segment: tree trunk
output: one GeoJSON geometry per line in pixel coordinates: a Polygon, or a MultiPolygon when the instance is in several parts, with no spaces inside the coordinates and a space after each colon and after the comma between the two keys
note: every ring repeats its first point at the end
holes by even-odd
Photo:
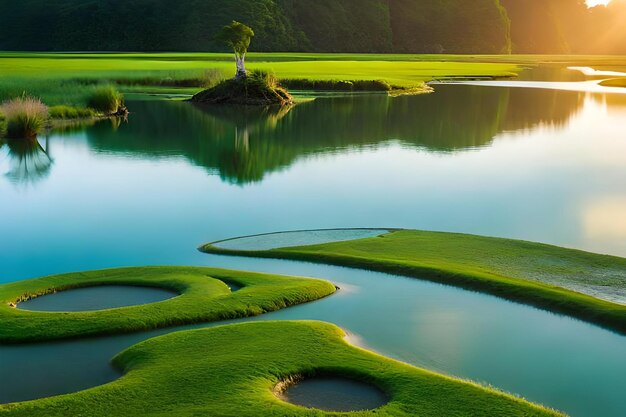
{"type": "Polygon", "coordinates": [[[235,79],[239,79],[248,77],[247,76],[247,72],[245,68],[245,55],[236,55],[236,66],[237,70],[236,72],[235,79]]]}

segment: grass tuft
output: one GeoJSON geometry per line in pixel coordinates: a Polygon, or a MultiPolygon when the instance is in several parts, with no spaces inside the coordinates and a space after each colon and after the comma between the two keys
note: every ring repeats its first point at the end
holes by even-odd
{"type": "Polygon", "coordinates": [[[6,137],[13,139],[23,139],[34,138],[44,128],[49,115],[48,109],[39,99],[28,97],[21,97],[5,101],[0,108],[0,112],[6,120],[6,137]]]}
{"type": "Polygon", "coordinates": [[[3,144],[2,139],[6,134],[6,117],[2,113],[0,109],[0,148],[1,148],[3,144]]]}
{"type": "Polygon", "coordinates": [[[113,86],[101,86],[92,92],[88,99],[87,104],[88,107],[98,112],[109,114],[114,113],[124,104],[124,99],[122,94],[113,86]]]}

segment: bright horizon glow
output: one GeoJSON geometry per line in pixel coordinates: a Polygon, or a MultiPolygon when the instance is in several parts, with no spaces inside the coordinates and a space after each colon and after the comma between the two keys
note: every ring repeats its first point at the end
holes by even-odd
{"type": "Polygon", "coordinates": [[[609,4],[611,0],[586,0],[588,7],[593,7],[601,5],[603,5],[605,6],[609,4]]]}

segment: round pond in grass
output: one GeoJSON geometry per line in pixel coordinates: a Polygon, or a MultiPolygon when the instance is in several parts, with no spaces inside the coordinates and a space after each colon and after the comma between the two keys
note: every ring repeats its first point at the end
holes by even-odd
{"type": "Polygon", "coordinates": [[[334,412],[344,412],[370,410],[381,407],[389,401],[387,395],[375,386],[347,378],[332,376],[307,378],[290,386],[285,390],[277,394],[281,400],[300,406],[334,412]]]}
{"type": "Polygon", "coordinates": [[[315,230],[283,232],[241,237],[213,243],[213,246],[223,249],[234,250],[245,250],[249,251],[266,250],[289,247],[312,245],[351,240],[380,236],[389,232],[387,229],[329,229],[327,230],[315,230]]]}
{"type": "Polygon", "coordinates": [[[134,286],[106,285],[67,290],[38,297],[19,303],[17,307],[24,310],[54,312],[68,312],[93,311],[153,303],[169,299],[178,295],[176,292],[160,288],[134,286]]]}

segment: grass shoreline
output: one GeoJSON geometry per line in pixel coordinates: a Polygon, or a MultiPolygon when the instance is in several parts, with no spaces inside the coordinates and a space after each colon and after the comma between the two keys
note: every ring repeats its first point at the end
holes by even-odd
{"type": "MultiPolygon", "coordinates": [[[[626,305],[617,304],[551,284],[522,279],[491,270],[486,263],[484,268],[450,264],[445,253],[426,262],[420,262],[419,258],[408,260],[395,258],[382,250],[378,254],[374,249],[367,251],[368,247],[381,248],[377,240],[386,239],[398,233],[423,233],[442,238],[480,239],[489,241],[495,245],[507,243],[512,244],[530,245],[532,249],[539,251],[566,253],[574,257],[578,254],[583,258],[588,256],[615,260],[621,269],[624,264],[624,274],[626,274],[626,260],[536,243],[458,234],[396,230],[380,237],[316,245],[260,251],[229,250],[216,247],[210,243],[199,248],[203,252],[217,254],[237,256],[295,260],[369,270],[431,281],[489,294],[513,301],[583,320],[603,327],[621,334],[626,334],[626,305]],[[350,245],[363,243],[361,250],[350,251],[350,245]]],[[[423,245],[428,244],[428,236],[419,243],[423,245]]],[[[476,247],[481,248],[479,240],[476,247]]],[[[478,256],[484,255],[479,251],[478,256]]]]}
{"type": "Polygon", "coordinates": [[[56,275],[0,285],[0,344],[15,344],[122,334],[183,325],[254,316],[329,296],[336,291],[336,287],[327,281],[202,267],[133,267],[56,275]],[[39,312],[16,309],[15,305],[21,301],[59,291],[102,285],[121,285],[159,287],[177,292],[181,295],[160,302],[98,311],[63,313],[39,312]],[[235,292],[231,292],[226,282],[234,283],[241,287],[235,292]]]}
{"type": "Polygon", "coordinates": [[[314,321],[271,321],[227,325],[206,329],[182,331],[146,340],[116,355],[112,363],[125,374],[111,383],[76,393],[25,402],[0,405],[0,415],[12,416],[45,417],[72,415],[108,416],[146,416],[163,415],[192,416],[205,415],[234,416],[258,416],[261,409],[264,416],[383,416],[408,416],[438,417],[442,415],[500,415],[526,417],[555,417],[563,414],[492,388],[442,375],[393,360],[351,345],[345,339],[345,332],[335,325],[314,321]],[[335,413],[296,406],[280,400],[273,391],[277,384],[294,375],[316,375],[320,374],[352,378],[378,387],[388,395],[389,403],[375,410],[347,413],[335,413]]]}
{"type": "Polygon", "coordinates": [[[616,78],[603,81],[600,84],[601,86],[610,87],[622,88],[626,88],[626,77],[621,77],[623,78],[616,78]]]}
{"type": "MultiPolygon", "coordinates": [[[[0,100],[18,96],[25,92],[29,95],[38,97],[49,105],[83,105],[86,101],[85,95],[100,83],[110,83],[121,86],[123,90],[150,92],[166,88],[197,89],[196,93],[232,76],[234,72],[231,54],[92,54],[0,53],[0,100]]],[[[499,62],[489,57],[482,62],[475,57],[455,58],[444,56],[438,60],[423,56],[327,54],[258,54],[250,53],[248,61],[249,69],[274,73],[281,82],[297,84],[314,92],[321,85],[325,91],[378,91],[387,85],[396,90],[414,91],[418,89],[427,90],[425,83],[435,79],[515,76],[522,68],[516,63],[499,62]]]]}

